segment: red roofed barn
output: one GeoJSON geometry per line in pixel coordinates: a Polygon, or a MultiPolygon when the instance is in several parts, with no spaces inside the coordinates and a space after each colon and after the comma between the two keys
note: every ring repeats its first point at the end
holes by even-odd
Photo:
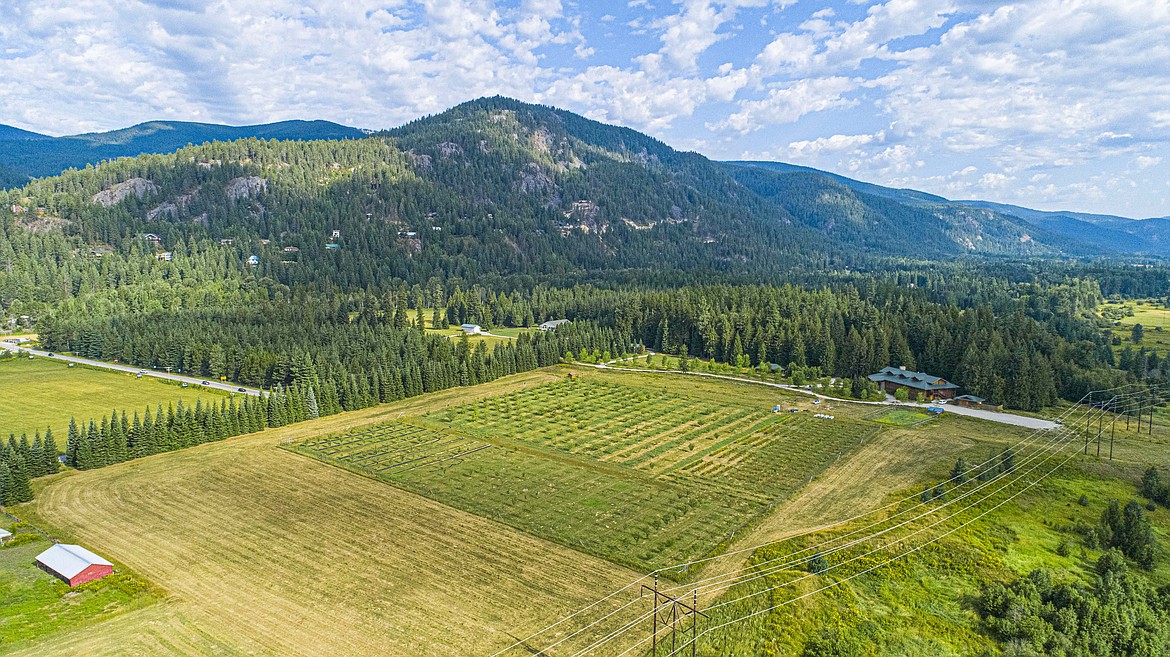
{"type": "Polygon", "coordinates": [[[78,545],[56,544],[36,556],[37,565],[47,572],[61,578],[71,586],[75,586],[102,578],[113,573],[113,567],[110,562],[78,545]]]}

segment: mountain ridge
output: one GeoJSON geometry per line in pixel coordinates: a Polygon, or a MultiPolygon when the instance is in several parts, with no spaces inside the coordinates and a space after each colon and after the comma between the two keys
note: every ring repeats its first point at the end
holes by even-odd
{"type": "MultiPolygon", "coordinates": [[[[863,254],[900,258],[950,258],[967,254],[1021,256],[1091,256],[1151,252],[1170,242],[1134,236],[1121,228],[1013,213],[907,189],[893,189],[798,165],[770,162],[718,162],[695,152],[681,151],[628,127],[605,124],[562,109],[497,96],[476,99],[392,129],[371,134],[329,122],[285,122],[238,127],[182,122],[148,122],[117,131],[51,138],[75,147],[63,155],[119,152],[172,144],[193,134],[209,138],[210,148],[185,149],[161,160],[136,162],[135,169],[150,168],[159,181],[142,180],[129,218],[108,230],[165,234],[175,220],[202,222],[214,237],[228,239],[234,227],[215,221],[217,211],[255,232],[273,227],[233,208],[235,191],[227,201],[195,198],[198,191],[165,182],[176,174],[185,186],[208,177],[207,168],[247,146],[220,147],[239,136],[300,142],[266,154],[266,161],[256,162],[251,154],[234,156],[232,180],[215,180],[220,189],[240,184],[254,190],[323,197],[327,205],[360,202],[333,196],[345,184],[367,179],[368,189],[349,187],[345,193],[372,208],[389,208],[386,219],[410,235],[432,229],[473,236],[483,247],[517,256],[510,266],[551,270],[687,266],[733,269],[764,263],[782,253],[849,260],[863,254]],[[333,159],[324,190],[291,189],[278,171],[291,167],[302,182],[322,175],[312,167],[325,152],[333,159]],[[322,147],[312,145],[319,139],[350,139],[322,147]]],[[[87,195],[102,199],[118,169],[111,162],[81,185],[87,195]]],[[[4,153],[35,152],[40,141],[24,141],[20,149],[0,147],[0,176],[5,173],[4,153]]],[[[306,231],[305,220],[277,216],[286,234],[306,231]]],[[[426,239],[457,251],[447,232],[426,239]]],[[[257,217],[276,210],[263,205],[252,210],[257,217]]],[[[423,250],[423,238],[411,238],[411,249],[423,250]]],[[[357,223],[346,234],[371,230],[357,223]]],[[[281,235],[260,233],[265,240],[281,235]]]]}

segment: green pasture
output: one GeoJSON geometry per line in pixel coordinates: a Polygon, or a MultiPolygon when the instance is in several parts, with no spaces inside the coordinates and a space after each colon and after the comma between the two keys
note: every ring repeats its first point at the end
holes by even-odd
{"type": "Polygon", "coordinates": [[[0,610],[0,653],[60,630],[95,623],[128,610],[144,606],[159,599],[158,593],[131,575],[119,572],[100,580],[73,588],[35,566],[35,556],[52,545],[49,540],[26,529],[12,526],[7,520],[1,526],[17,532],[7,545],[0,546],[0,610]]]}
{"type": "Polygon", "coordinates": [[[63,446],[69,419],[74,416],[79,423],[108,416],[112,410],[141,411],[149,406],[174,404],[181,399],[184,404],[195,404],[197,400],[219,402],[226,393],[193,387],[183,388],[178,384],[150,377],[136,378],[134,374],[92,368],[80,365],[70,368],[65,362],[43,358],[0,361],[0,391],[6,402],[0,405],[0,436],[25,433],[31,437],[35,431],[45,432],[46,427],[52,427],[58,445],[63,446]]]}
{"type": "Polygon", "coordinates": [[[732,534],[873,436],[881,425],[849,417],[821,421],[807,413],[773,415],[764,403],[728,403],[732,385],[699,387],[687,393],[674,381],[666,387],[653,378],[615,382],[609,377],[567,379],[342,434],[311,439],[297,445],[297,450],[582,551],[641,569],[651,569],[707,554],[719,548],[732,534]]]}
{"type": "Polygon", "coordinates": [[[1121,345],[1115,345],[1115,350],[1119,351],[1129,344],[1136,350],[1141,347],[1156,350],[1161,356],[1170,351],[1170,309],[1163,308],[1159,302],[1147,300],[1139,304],[1135,301],[1103,303],[1098,313],[1109,322],[1112,335],[1121,339],[1121,345]],[[1139,345],[1132,342],[1132,333],[1134,324],[1143,324],[1143,339],[1139,345]]]}
{"type": "Polygon", "coordinates": [[[892,410],[882,411],[876,414],[872,419],[881,423],[904,427],[914,426],[931,419],[929,414],[916,410],[901,408],[892,410]]]}
{"type": "MultiPolygon", "coordinates": [[[[759,611],[759,616],[706,636],[697,652],[703,655],[756,654],[756,647],[767,644],[766,654],[797,657],[804,649],[804,641],[827,629],[841,629],[860,639],[869,649],[864,654],[880,657],[958,657],[962,655],[1000,654],[981,626],[973,604],[986,582],[1009,582],[1036,569],[1045,568],[1061,580],[1092,583],[1093,565],[1103,550],[1086,546],[1074,528],[1095,525],[1110,499],[1128,500],[1138,498],[1135,482],[1087,473],[1075,462],[982,519],[961,525],[1021,489],[1012,486],[980,505],[910,539],[907,534],[927,527],[922,521],[889,533],[881,540],[872,540],[825,556],[829,570],[817,576],[807,573],[803,559],[814,546],[827,550],[825,542],[873,522],[873,518],[762,549],[752,559],[764,576],[733,588],[706,610],[714,624],[759,611]],[[938,538],[910,556],[869,571],[874,566],[899,554],[907,547],[897,539],[905,535],[912,544],[938,538]],[[775,604],[834,583],[839,584],[799,603],[769,608],[775,604]],[[1063,556],[1057,549],[1064,542],[1069,546],[1063,556]],[[789,567],[768,566],[796,561],[789,567]],[[1083,493],[1088,505],[1077,503],[1083,493]],[[789,628],[777,634],[774,627],[789,628]]],[[[1152,572],[1142,571],[1156,587],[1170,582],[1170,552],[1165,546],[1170,529],[1170,512],[1161,508],[1149,513],[1163,547],[1160,563],[1152,572]]],[[[914,496],[912,488],[890,498],[914,496]]]]}

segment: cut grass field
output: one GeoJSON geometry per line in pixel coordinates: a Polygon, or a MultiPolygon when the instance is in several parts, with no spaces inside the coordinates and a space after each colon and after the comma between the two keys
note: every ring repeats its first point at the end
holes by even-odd
{"type": "Polygon", "coordinates": [[[650,570],[708,554],[782,498],[793,493],[836,460],[867,442],[880,427],[876,424],[845,417],[833,421],[815,418],[808,413],[776,415],[766,411],[774,395],[758,402],[727,403],[688,389],[669,379],[637,378],[591,371],[584,375],[346,434],[316,438],[299,445],[298,450],[556,542],[639,569],[650,570]]]}
{"type": "Polygon", "coordinates": [[[136,379],[133,374],[94,369],[83,366],[70,367],[65,362],[41,358],[33,359],[19,358],[0,362],[0,390],[6,399],[0,406],[0,436],[27,433],[31,439],[35,431],[43,431],[51,426],[59,446],[63,446],[69,420],[72,416],[80,423],[93,419],[99,421],[113,410],[141,413],[147,406],[168,405],[182,400],[184,404],[195,404],[197,400],[220,402],[225,394],[193,387],[186,388],[151,377],[136,379]]]}
{"type": "Polygon", "coordinates": [[[617,566],[367,478],[277,448],[277,444],[391,419],[401,413],[422,414],[453,404],[551,381],[550,375],[538,371],[470,389],[459,389],[89,471],[59,475],[40,485],[35,502],[13,510],[67,539],[79,542],[113,560],[119,569],[143,576],[168,594],[165,602],[103,622],[99,630],[61,628],[13,654],[28,655],[258,655],[474,655],[512,640],[506,632],[564,613],[636,575],[617,566]]]}
{"type": "MultiPolygon", "coordinates": [[[[558,420],[574,440],[532,431],[519,402],[508,416],[506,400],[526,401],[528,393],[565,384],[565,368],[550,368],[471,388],[460,388],[91,471],[62,474],[37,482],[37,500],[12,510],[64,540],[79,542],[111,559],[120,571],[157,585],[165,597],[156,604],[119,613],[97,625],[73,628],[58,622],[30,644],[0,648],[0,652],[23,655],[435,655],[489,654],[636,578],[637,573],[492,520],[413,494],[399,481],[392,485],[277,448],[321,437],[369,434],[372,426],[415,437],[394,438],[407,451],[434,458],[435,450],[416,447],[440,435],[456,455],[482,444],[491,446],[462,460],[469,467],[477,456],[506,450],[495,438],[478,433],[494,403],[500,413],[492,434],[515,431],[506,449],[580,467],[580,463],[677,487],[667,474],[681,476],[691,455],[683,427],[660,437],[653,430],[621,438],[627,447],[645,442],[647,450],[611,449],[604,436],[620,433],[621,408],[579,411],[577,421],[558,420]],[[611,423],[608,433],[589,430],[597,423],[611,423]]],[[[877,506],[892,491],[943,478],[960,453],[972,462],[1019,439],[1027,431],[966,418],[946,416],[917,427],[886,427],[755,519],[730,544],[733,550],[837,521],[877,506]]],[[[796,421],[765,413],[775,404],[809,407],[807,400],[768,387],[667,374],[583,372],[587,388],[632,387],[653,398],[683,398],[692,403],[669,411],[675,415],[711,405],[721,413],[763,413],[765,425],[796,421]]],[[[1118,467],[1140,476],[1139,463],[1170,462],[1170,442],[1141,442],[1131,435],[1118,443],[1118,467]]],[[[832,402],[836,422],[860,422],[873,408],[832,402]]],[[[543,402],[547,412],[580,404],[565,393],[543,402]]],[[[956,602],[923,600],[923,608],[944,607],[955,619],[964,617],[956,602]]],[[[747,634],[744,654],[758,654],[766,647],[758,634],[747,634]]],[[[410,476],[427,485],[444,479],[420,467],[410,476]]],[[[818,617],[814,614],[791,626],[796,632],[818,617]]],[[[898,586],[926,588],[929,583],[906,580],[898,586]]],[[[891,614],[917,613],[886,603],[891,614]]],[[[890,588],[896,597],[922,594],[890,588]]],[[[1107,468],[1106,463],[1086,460],[1083,466],[1107,468]]],[[[945,573],[921,571],[944,582],[945,573]]],[[[756,491],[772,483],[753,482],[756,491]]],[[[939,615],[922,617],[937,625],[939,615]]],[[[1154,438],[1165,438],[1159,423],[1154,438]]]]}

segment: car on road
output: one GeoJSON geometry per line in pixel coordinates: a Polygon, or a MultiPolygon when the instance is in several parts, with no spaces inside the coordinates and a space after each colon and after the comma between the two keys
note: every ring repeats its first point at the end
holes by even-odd
{"type": "Polygon", "coordinates": [[[47,355],[49,357],[54,357],[54,353],[52,352],[48,352],[47,355]]]}
{"type": "Polygon", "coordinates": [[[243,387],[238,387],[237,390],[237,392],[246,392],[246,389],[243,387]]]}
{"type": "Polygon", "coordinates": [[[210,382],[205,380],[206,381],[201,381],[201,385],[205,386],[210,385],[210,382]]]}

